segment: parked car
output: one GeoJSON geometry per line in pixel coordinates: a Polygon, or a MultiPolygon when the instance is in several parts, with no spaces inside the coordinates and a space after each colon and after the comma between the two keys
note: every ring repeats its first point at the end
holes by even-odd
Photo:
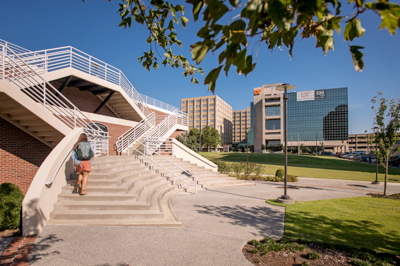
{"type": "Polygon", "coordinates": [[[392,157],[390,158],[388,163],[389,165],[399,167],[400,165],[400,156],[394,156],[396,157],[392,157]]]}
{"type": "Polygon", "coordinates": [[[325,151],[320,154],[322,155],[327,156],[331,156],[334,154],[331,152],[325,152],[325,151]]]}
{"type": "Polygon", "coordinates": [[[360,155],[355,155],[354,158],[355,159],[353,160],[362,161],[362,156],[360,155]]]}
{"type": "Polygon", "coordinates": [[[263,150],[262,153],[269,153],[269,151],[265,150],[263,150]]]}
{"type": "Polygon", "coordinates": [[[348,158],[348,155],[351,153],[347,152],[343,152],[345,153],[341,153],[340,158],[348,158]]]}

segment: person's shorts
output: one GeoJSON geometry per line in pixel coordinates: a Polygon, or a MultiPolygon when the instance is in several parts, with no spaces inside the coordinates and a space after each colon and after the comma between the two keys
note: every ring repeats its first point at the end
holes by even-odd
{"type": "Polygon", "coordinates": [[[89,172],[91,172],[91,165],[90,160],[86,160],[84,161],[80,161],[82,162],[78,165],[76,165],[76,172],[80,173],[80,172],[84,171],[89,172]]]}

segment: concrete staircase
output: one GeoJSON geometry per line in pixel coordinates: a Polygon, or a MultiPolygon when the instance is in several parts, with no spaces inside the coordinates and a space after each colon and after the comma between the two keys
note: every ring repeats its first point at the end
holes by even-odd
{"type": "MultiPolygon", "coordinates": [[[[182,226],[180,222],[171,209],[171,201],[178,192],[194,192],[195,188],[176,178],[173,186],[173,175],[164,169],[174,173],[174,165],[157,155],[153,155],[153,160],[159,164],[154,163],[151,169],[151,161],[144,156],[136,155],[120,156],[98,157],[93,158],[92,172],[90,173],[86,189],[87,195],[79,196],[77,185],[77,174],[71,175],[68,185],[62,188],[62,192],[59,196],[54,210],[51,214],[48,224],[67,225],[110,225],[133,226],[182,226]]],[[[165,158],[191,173],[197,173],[198,189],[238,186],[252,186],[256,184],[236,179],[188,162],[167,154],[165,158]]],[[[175,173],[189,184],[195,184],[194,176],[190,176],[176,166],[175,173]]]]}
{"type": "MultiPolygon", "coordinates": [[[[211,169],[207,169],[203,166],[199,166],[172,155],[153,155],[153,160],[157,162],[159,165],[153,163],[154,169],[158,170],[171,180],[173,180],[173,175],[172,175],[159,166],[160,165],[167,169],[174,174],[174,168],[173,164],[169,163],[167,160],[177,165],[188,172],[195,174],[197,174],[198,190],[200,189],[219,188],[223,187],[242,186],[254,186],[255,183],[248,182],[244,180],[238,180],[234,177],[229,177],[228,175],[213,171],[211,169]]],[[[175,166],[175,174],[179,176],[184,180],[190,184],[194,184],[194,175],[191,176],[182,170],[175,166]]],[[[194,192],[194,186],[190,186],[178,179],[174,180],[179,186],[183,188],[188,192],[194,192]]],[[[151,164],[150,160],[143,158],[143,161],[151,164]]]]}
{"type": "Polygon", "coordinates": [[[78,225],[118,225],[133,226],[137,225],[156,226],[181,226],[179,219],[174,214],[171,209],[170,203],[172,199],[178,192],[182,190],[171,184],[171,181],[156,170],[150,170],[146,163],[136,156],[110,156],[108,157],[99,157],[93,158],[92,172],[90,173],[88,183],[86,189],[87,195],[83,196],[78,195],[77,183],[77,174],[73,175],[67,186],[63,187],[62,192],[58,197],[59,199],[55,205],[55,209],[51,214],[49,224],[78,225]]]}

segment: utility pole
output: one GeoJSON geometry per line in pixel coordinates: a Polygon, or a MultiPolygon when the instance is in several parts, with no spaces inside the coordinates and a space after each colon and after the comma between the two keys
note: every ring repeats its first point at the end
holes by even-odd
{"type": "Polygon", "coordinates": [[[300,143],[299,136],[299,132],[298,134],[298,154],[299,156],[300,143]]]}
{"type": "Polygon", "coordinates": [[[317,136],[317,132],[316,134],[316,157],[318,154],[318,147],[317,136]]]}

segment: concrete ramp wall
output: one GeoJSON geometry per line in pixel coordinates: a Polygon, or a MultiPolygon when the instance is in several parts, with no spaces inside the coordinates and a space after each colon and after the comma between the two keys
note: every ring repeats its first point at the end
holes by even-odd
{"type": "Polygon", "coordinates": [[[190,162],[190,163],[194,163],[198,165],[199,166],[203,166],[207,169],[211,169],[213,171],[217,172],[218,170],[218,166],[209,160],[200,155],[187,147],[180,142],[175,139],[172,139],[172,154],[178,158],[181,158],[190,162]]]}
{"type": "Polygon", "coordinates": [[[73,130],[55,147],[42,164],[36,174],[26,194],[22,204],[22,233],[24,236],[37,234],[40,233],[50,218],[50,214],[54,209],[54,204],[58,199],[58,195],[62,192],[62,187],[67,184],[66,178],[75,170],[70,156],[71,150],[83,131],[80,127],[73,130]],[[53,183],[47,187],[44,183],[50,182],[56,173],[56,176],[53,183]]]}

